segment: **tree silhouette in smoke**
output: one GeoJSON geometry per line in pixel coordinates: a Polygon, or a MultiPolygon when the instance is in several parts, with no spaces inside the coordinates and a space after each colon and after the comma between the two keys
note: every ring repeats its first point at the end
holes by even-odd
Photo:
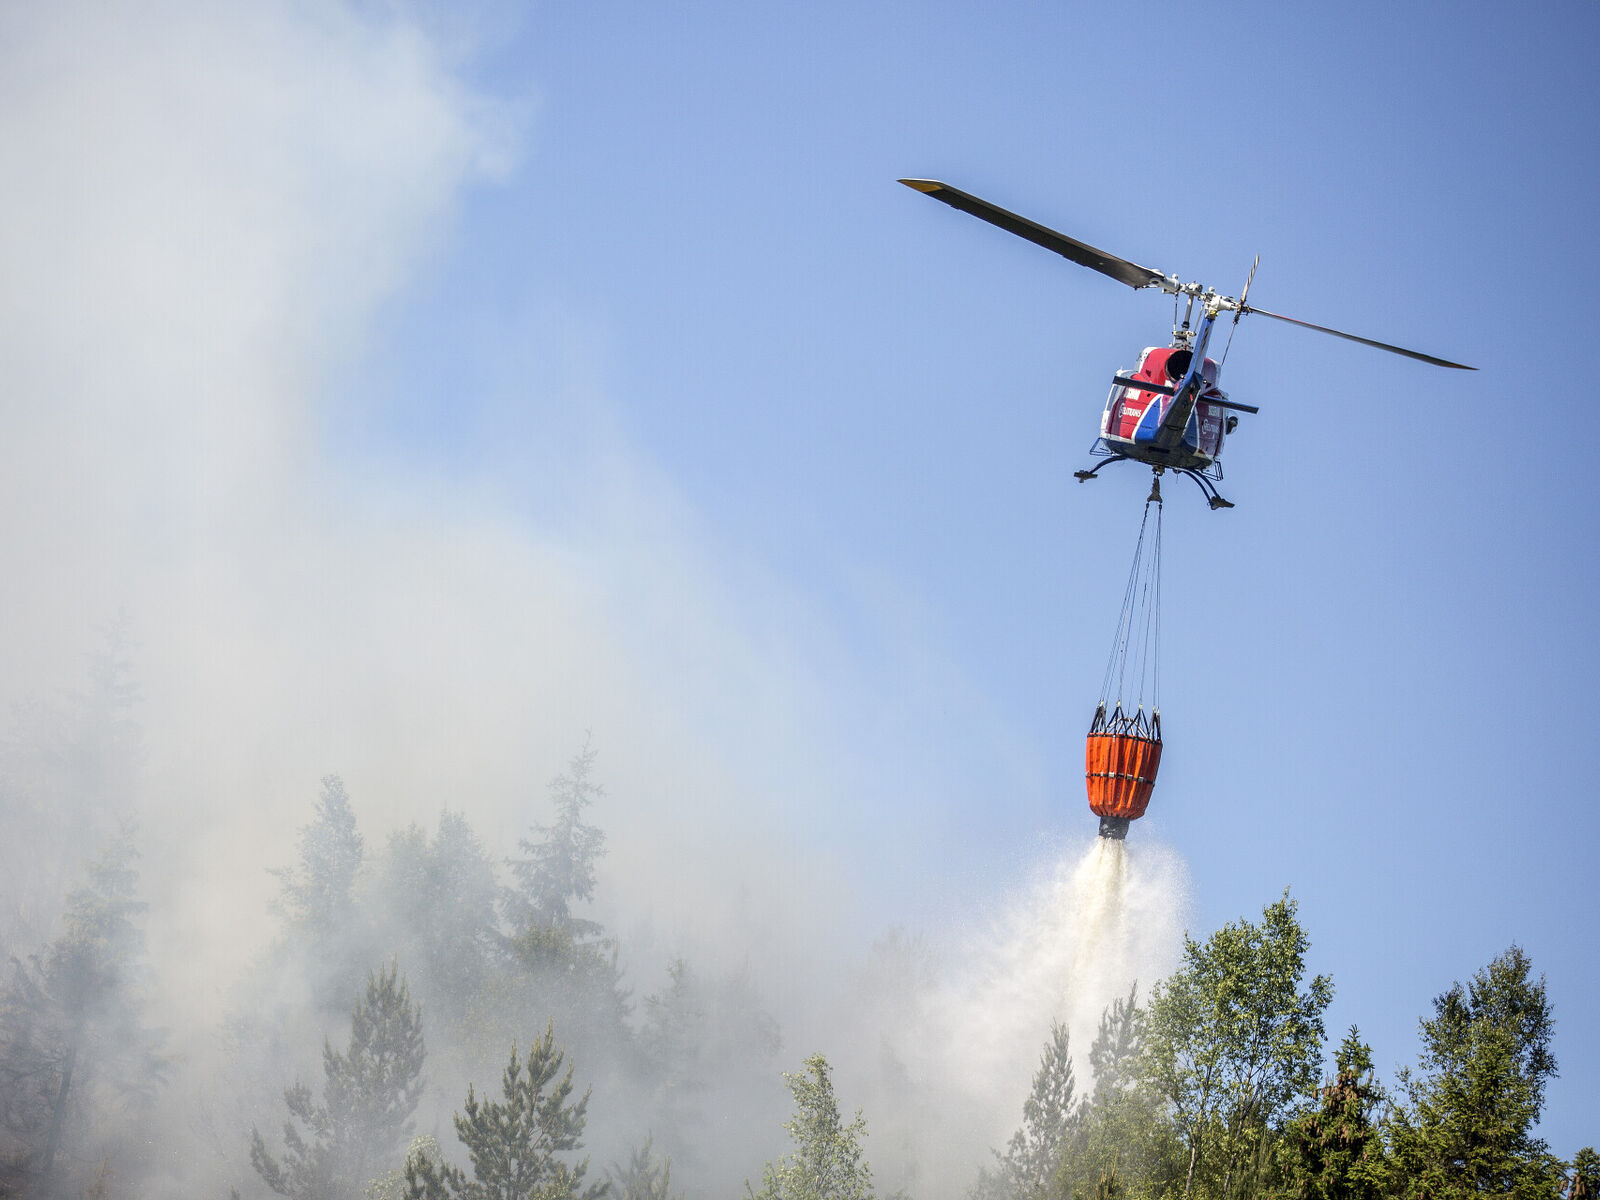
{"type": "Polygon", "coordinates": [[[567,772],[554,778],[550,786],[556,817],[550,825],[535,825],[536,838],[518,841],[525,857],[509,861],[517,885],[507,897],[507,915],[517,936],[537,927],[558,930],[579,943],[601,934],[599,923],[573,915],[572,905],[594,899],[596,862],[604,853],[605,833],[584,820],[584,813],[605,790],[589,778],[598,752],[587,740],[581,751],[570,761],[567,772]]]}
{"type": "Polygon", "coordinates": [[[8,1137],[1,1168],[21,1192],[58,1190],[63,1159],[82,1166],[73,1149],[117,1113],[128,1113],[136,1103],[148,1102],[165,1076],[164,1035],[144,1024],[142,902],[135,899],[138,875],[131,831],[124,831],[87,867],[85,881],[69,895],[62,934],[26,962],[12,959],[12,977],[0,993],[0,1127],[8,1137]]]}
{"type": "Polygon", "coordinates": [[[283,1096],[291,1117],[282,1127],[286,1151],[281,1162],[268,1149],[258,1130],[253,1130],[249,1157],[257,1173],[274,1192],[298,1200],[356,1196],[380,1173],[411,1132],[411,1119],[423,1092],[421,1069],[426,1054],[420,1009],[412,1003],[395,961],[386,970],[370,974],[365,994],[352,1012],[350,1041],[342,1054],[324,1042],[323,1061],[325,1078],[322,1103],[314,1104],[309,1087],[298,1081],[283,1096]]]}

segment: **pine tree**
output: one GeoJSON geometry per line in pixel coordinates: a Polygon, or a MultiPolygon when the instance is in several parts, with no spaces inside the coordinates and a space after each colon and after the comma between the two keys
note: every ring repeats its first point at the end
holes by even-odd
{"type": "Polygon", "coordinates": [[[7,728],[0,732],[0,810],[6,815],[0,838],[0,879],[6,883],[0,909],[0,943],[19,948],[47,942],[51,936],[60,900],[77,882],[85,847],[107,846],[134,817],[143,752],[142,735],[135,717],[140,693],[133,674],[131,624],[123,614],[100,629],[100,644],[89,654],[87,681],[58,699],[34,698],[13,708],[7,728]],[[51,852],[57,847],[69,848],[67,854],[51,852]]]}
{"type": "Polygon", "coordinates": [[[442,1014],[451,1023],[459,1022],[484,984],[499,946],[496,909],[498,890],[493,865],[462,815],[443,811],[433,836],[415,824],[390,836],[367,907],[381,916],[390,935],[388,942],[408,962],[413,989],[426,1002],[435,1031],[442,1014]]]}
{"type": "Polygon", "coordinates": [[[61,935],[25,963],[13,958],[12,980],[0,992],[0,1125],[11,1137],[10,1166],[21,1190],[45,1194],[58,1187],[63,1159],[75,1160],[74,1143],[103,1125],[116,1113],[150,1100],[164,1077],[163,1035],[143,1025],[142,964],[144,937],[137,922],[146,905],[136,900],[137,856],[130,831],[124,830],[87,869],[85,882],[69,895],[61,935]]]}
{"type": "Polygon", "coordinates": [[[1278,1166],[1291,1195],[1301,1200],[1379,1200],[1386,1168],[1381,1134],[1373,1119],[1375,1110],[1385,1099],[1383,1091],[1375,1082],[1370,1048],[1360,1041],[1358,1029],[1352,1027],[1337,1051],[1335,1079],[1321,1089],[1315,1104],[1286,1123],[1278,1150],[1278,1166]]]}
{"type": "Polygon", "coordinates": [[[618,1068],[632,1038],[628,1023],[631,1007],[629,992],[623,986],[617,946],[598,922],[576,915],[575,906],[594,897],[596,862],[603,852],[604,833],[584,821],[584,813],[603,790],[591,780],[596,751],[587,744],[550,786],[556,815],[553,825],[533,827],[536,839],[519,842],[526,857],[509,862],[517,883],[504,894],[505,914],[512,933],[504,942],[504,962],[509,974],[491,989],[495,998],[480,1010],[490,1025],[503,1032],[495,1034],[497,1045],[505,1033],[553,1019],[563,1027],[569,1047],[600,1077],[618,1068]]]}
{"type": "Polygon", "coordinates": [[[644,1145],[632,1151],[627,1165],[613,1164],[609,1172],[610,1196],[615,1200],[682,1200],[682,1194],[675,1198],[671,1191],[671,1159],[656,1159],[653,1150],[653,1139],[647,1139],[644,1145]]]}
{"type": "Polygon", "coordinates": [[[1407,1196],[1444,1200],[1491,1194],[1521,1200],[1555,1200],[1562,1187],[1562,1170],[1544,1140],[1532,1133],[1541,1111],[1546,1082],[1556,1074],[1557,1063],[1549,1047],[1554,1027],[1543,979],[1531,980],[1531,961],[1515,944],[1475,975],[1465,988],[1459,982],[1434,1000],[1434,1016],[1421,1022],[1423,1045],[1418,1074],[1401,1073],[1407,1103],[1397,1107],[1387,1126],[1398,1191],[1407,1196]]]}
{"type": "Polygon", "coordinates": [[[1090,1100],[1091,1105],[1098,1106],[1123,1089],[1128,1073],[1136,1062],[1143,1026],[1143,1013],[1137,1003],[1137,982],[1131,985],[1127,998],[1116,999],[1103,1013],[1089,1055],[1095,1090],[1090,1100]]]}
{"type": "Polygon", "coordinates": [[[322,1104],[314,1104],[310,1089],[300,1081],[284,1093],[291,1119],[284,1123],[285,1154],[282,1163],[270,1153],[259,1131],[252,1131],[251,1163],[267,1185],[280,1195],[305,1200],[360,1196],[364,1186],[381,1174],[411,1133],[411,1119],[424,1088],[421,1073],[425,1052],[420,1009],[412,1003],[396,962],[385,971],[370,974],[364,997],[353,1010],[350,1043],[342,1055],[325,1042],[323,1056],[325,1078],[322,1104]]]}
{"type": "Polygon", "coordinates": [[[691,1141],[690,1132],[698,1127],[702,1119],[701,1102],[709,1086],[707,1057],[709,1036],[707,996],[687,963],[681,957],[668,965],[669,985],[663,992],[645,998],[644,1025],[639,1042],[652,1076],[655,1118],[669,1148],[683,1155],[691,1141]]]}
{"type": "Polygon", "coordinates": [[[1585,1147],[1576,1154],[1572,1163],[1565,1200],[1600,1200],[1600,1154],[1591,1147],[1585,1147]]]}
{"type": "Polygon", "coordinates": [[[550,787],[556,818],[550,826],[535,826],[536,840],[523,839],[518,842],[526,857],[509,861],[517,886],[508,898],[507,909],[514,931],[519,935],[538,928],[555,929],[577,943],[600,935],[601,929],[597,923],[572,915],[573,904],[592,900],[595,886],[595,863],[604,853],[604,832],[582,820],[586,809],[605,791],[589,778],[598,752],[588,742],[570,762],[566,773],[554,778],[550,787]]]}
{"type": "Polygon", "coordinates": [[[1081,1107],[1077,1149],[1053,1182],[1052,1197],[1112,1197],[1122,1195],[1129,1186],[1137,1185],[1148,1195],[1170,1195],[1181,1192],[1188,1169],[1188,1156],[1161,1098],[1139,1073],[1145,1013],[1138,1003],[1136,984],[1125,998],[1116,999],[1103,1012],[1089,1057],[1096,1081],[1092,1095],[1081,1107]]]}
{"type": "Polygon", "coordinates": [[[355,888],[364,860],[364,846],[344,784],[336,774],[323,777],[313,820],[299,831],[299,860],[294,866],[270,870],[281,884],[275,907],[283,922],[284,939],[277,950],[287,956],[286,968],[303,972],[311,985],[315,1011],[330,1017],[344,1010],[352,994],[360,991],[366,964],[380,957],[362,922],[355,888]]]}
{"type": "Polygon", "coordinates": [[[617,948],[611,941],[579,942],[569,930],[551,926],[536,926],[508,942],[509,971],[496,982],[491,1002],[483,1007],[483,1015],[502,1029],[524,1027],[539,1020],[563,1024],[574,1052],[582,1055],[593,1071],[602,1075],[632,1061],[633,1038],[628,1019],[631,1009],[630,992],[623,986],[617,948]]]}
{"type": "Polygon", "coordinates": [[[680,957],[668,965],[668,985],[645,999],[637,1045],[649,1091],[648,1125],[658,1151],[668,1154],[692,1190],[705,1190],[725,1155],[714,1152],[730,1141],[748,1142],[783,1119],[783,1091],[775,1085],[773,1062],[782,1044],[778,1028],[744,971],[707,978],[680,957]]]}
{"type": "Polygon", "coordinates": [[[1253,1183],[1262,1159],[1262,1138],[1295,1097],[1310,1094],[1318,1083],[1323,1035],[1322,1014],[1332,996],[1331,980],[1319,975],[1300,991],[1308,940],[1295,917],[1296,905],[1286,894],[1264,909],[1260,924],[1242,921],[1224,926],[1202,944],[1186,937],[1183,966],[1151,991],[1138,1072],[1166,1105],[1189,1154],[1182,1194],[1191,1194],[1198,1180],[1213,1179],[1220,1194],[1229,1195],[1244,1175],[1253,1183]]]}
{"type": "Polygon", "coordinates": [[[354,885],[363,860],[363,842],[342,780],[336,775],[324,776],[313,822],[302,828],[299,841],[300,861],[296,867],[275,869],[271,873],[283,881],[279,907],[287,922],[295,929],[319,937],[332,936],[348,926],[355,910],[354,885]]]}
{"type": "Polygon", "coordinates": [[[1068,1031],[1060,1022],[1052,1022],[1051,1034],[1042,1053],[1040,1065],[1033,1078],[1031,1091],[1023,1106],[1023,1125],[1013,1134],[1003,1155],[996,1151],[997,1166],[992,1179],[979,1182],[978,1194],[1002,1196],[1017,1200],[1046,1200],[1081,1124],[1081,1110],[1077,1102],[1068,1031]]]}
{"type": "Polygon", "coordinates": [[[805,1060],[803,1073],[783,1073],[796,1105],[793,1118],[783,1126],[797,1146],[794,1153],[764,1167],[762,1188],[757,1193],[746,1186],[747,1195],[756,1200],[874,1200],[871,1168],[863,1159],[862,1141],[867,1125],[859,1109],[849,1125],[842,1122],[827,1060],[820,1052],[805,1060]]]}
{"type": "Polygon", "coordinates": [[[597,1200],[608,1193],[608,1183],[583,1184],[588,1158],[574,1165],[556,1157],[580,1149],[590,1093],[572,1103],[573,1069],[570,1065],[558,1081],[565,1055],[553,1042],[553,1027],[549,1026],[529,1052],[525,1064],[519,1061],[515,1045],[502,1078],[503,1102],[480,1102],[470,1085],[463,1113],[453,1119],[458,1136],[467,1149],[474,1169],[471,1180],[461,1169],[426,1156],[414,1155],[405,1166],[410,1200],[597,1200]]]}
{"type": "Polygon", "coordinates": [[[437,1159],[440,1155],[440,1149],[437,1139],[428,1133],[412,1138],[404,1160],[369,1182],[364,1189],[365,1200],[407,1200],[409,1193],[406,1174],[407,1167],[414,1161],[425,1159],[437,1159]]]}

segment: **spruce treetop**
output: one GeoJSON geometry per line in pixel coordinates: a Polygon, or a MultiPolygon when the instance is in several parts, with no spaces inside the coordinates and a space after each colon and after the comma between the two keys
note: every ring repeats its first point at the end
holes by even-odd
{"type": "Polygon", "coordinates": [[[1434,1016],[1420,1021],[1423,1046],[1417,1073],[1401,1072],[1405,1102],[1397,1107],[1388,1124],[1394,1168],[1407,1196],[1492,1194],[1523,1200],[1544,1200],[1559,1191],[1562,1170],[1545,1141],[1534,1133],[1548,1079],[1556,1074],[1557,1064],[1550,1047],[1555,1025],[1542,976],[1534,980],[1531,961],[1515,944],[1474,975],[1468,985],[1457,983],[1433,1001],[1434,1016]]]}
{"type": "Polygon", "coordinates": [[[282,882],[279,909],[290,924],[324,935],[334,933],[348,921],[354,907],[353,890],[363,859],[363,840],[357,830],[355,817],[342,780],[336,774],[323,777],[314,820],[301,829],[299,841],[300,861],[296,867],[274,869],[270,872],[282,882]]]}
{"type": "Polygon", "coordinates": [[[508,914],[519,934],[533,928],[554,928],[579,940],[600,933],[597,923],[573,916],[572,905],[592,900],[595,887],[595,863],[604,853],[604,832],[584,821],[584,813],[605,790],[589,778],[598,752],[588,742],[570,762],[567,770],[549,784],[556,816],[550,825],[534,825],[535,838],[518,840],[525,857],[509,861],[517,885],[508,900],[508,914]]]}

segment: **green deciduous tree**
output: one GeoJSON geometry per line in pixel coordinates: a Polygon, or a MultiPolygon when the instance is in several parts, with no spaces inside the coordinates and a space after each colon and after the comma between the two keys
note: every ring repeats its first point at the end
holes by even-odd
{"type": "Polygon", "coordinates": [[[163,1035],[144,1025],[142,977],[143,935],[138,921],[146,906],[136,899],[138,857],[129,832],[124,830],[86,870],[85,882],[69,894],[61,935],[25,963],[13,958],[11,980],[0,992],[0,1128],[10,1135],[10,1164],[23,1190],[47,1194],[59,1184],[63,1158],[71,1158],[75,1140],[151,1097],[164,1076],[163,1035]]]}
{"type": "Polygon", "coordinates": [[[389,1165],[411,1133],[411,1118],[424,1088],[420,1073],[425,1056],[420,1009],[411,1003],[406,985],[393,962],[387,970],[370,975],[364,998],[354,1007],[349,1045],[342,1055],[325,1042],[323,1056],[325,1078],[322,1103],[314,1103],[309,1087],[298,1082],[284,1094],[291,1119],[284,1123],[285,1154],[281,1162],[270,1153],[259,1131],[253,1131],[250,1158],[257,1172],[274,1192],[300,1200],[355,1197],[389,1165]]]}
{"type": "Polygon", "coordinates": [[[874,1200],[871,1167],[864,1161],[862,1141],[866,1133],[866,1122],[859,1109],[848,1126],[841,1118],[827,1059],[818,1052],[805,1060],[803,1073],[783,1073],[796,1105],[792,1119],[783,1125],[796,1145],[795,1152],[763,1167],[763,1187],[757,1192],[746,1186],[747,1194],[758,1200],[874,1200]]]}
{"type": "Polygon", "coordinates": [[[1402,1072],[1401,1085],[1406,1097],[1387,1123],[1397,1192],[1409,1197],[1452,1198],[1489,1195],[1535,1200],[1557,1197],[1563,1184],[1561,1166],[1533,1131],[1541,1110],[1546,1082],[1557,1072],[1550,1045],[1554,1025],[1543,979],[1532,980],[1530,959],[1515,944],[1472,977],[1464,988],[1459,982],[1433,1001],[1434,1016],[1421,1022],[1423,1045],[1417,1073],[1402,1072]]]}
{"type": "Polygon", "coordinates": [[[1377,1107],[1384,1102],[1384,1093],[1373,1077],[1370,1047],[1360,1041],[1358,1030],[1352,1027],[1337,1051],[1335,1079],[1320,1090],[1315,1103],[1286,1123],[1278,1149],[1278,1167],[1290,1195],[1300,1200],[1377,1200],[1383,1193],[1386,1165],[1382,1135],[1374,1119],[1377,1107]]]}
{"type": "Polygon", "coordinates": [[[1296,904],[1286,895],[1264,909],[1261,923],[1241,921],[1225,925],[1202,944],[1186,937],[1182,967],[1152,990],[1137,1073],[1164,1103],[1188,1154],[1182,1194],[1200,1190],[1226,1197],[1259,1175],[1263,1136],[1296,1097],[1311,1093],[1318,1081],[1324,1032],[1321,1015],[1332,997],[1331,980],[1318,975],[1301,991],[1308,940],[1296,919],[1296,904]]]}
{"type": "Polygon", "coordinates": [[[589,1093],[573,1102],[573,1068],[568,1066],[563,1076],[564,1052],[553,1044],[553,1027],[548,1027],[529,1051],[526,1062],[519,1061],[515,1045],[502,1077],[503,1101],[480,1102],[470,1085],[464,1111],[453,1119],[458,1137],[467,1148],[474,1172],[470,1179],[463,1170],[426,1156],[414,1155],[405,1166],[410,1200],[596,1200],[608,1192],[608,1183],[583,1184],[589,1160],[572,1164],[559,1157],[581,1148],[589,1093]]]}

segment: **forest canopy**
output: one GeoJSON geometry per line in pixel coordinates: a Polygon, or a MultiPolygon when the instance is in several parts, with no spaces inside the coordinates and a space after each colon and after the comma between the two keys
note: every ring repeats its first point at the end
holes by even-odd
{"type": "MultiPolygon", "coordinates": [[[[867,1112],[840,1094],[839,1065],[854,1088],[875,1070],[898,1075],[901,1097],[955,1081],[910,1078],[894,1054],[858,1062],[860,1044],[791,1048],[756,979],[675,956],[642,996],[630,986],[623,938],[598,918],[609,803],[597,747],[586,741],[540,792],[536,820],[498,857],[459,810],[389,831],[362,830],[344,781],[329,774],[308,803],[293,859],[274,869],[276,935],[231,992],[222,1037],[203,1055],[193,1032],[165,1028],[157,1016],[161,982],[147,952],[137,827],[99,828],[99,850],[64,878],[58,911],[46,918],[11,896],[0,997],[0,1197],[109,1197],[171,1186],[291,1200],[517,1197],[642,1200],[746,1196],[748,1200],[869,1200],[873,1197],[1069,1200],[1079,1197],[1332,1198],[1595,1197],[1600,1170],[1590,1147],[1563,1160],[1537,1133],[1547,1083],[1556,1074],[1554,1004],[1527,954],[1515,944],[1435,996],[1420,1022],[1415,1064],[1385,1084],[1357,1028],[1330,1047],[1323,1020],[1335,982],[1307,968],[1311,940],[1288,890],[1251,917],[1185,940],[1176,970],[1107,1001],[1086,1048],[1059,1021],[1038,1030],[1038,1070],[1018,1086],[1015,1130],[962,1180],[920,1173],[912,1152],[889,1135],[933,1108],[867,1112]]],[[[82,706],[80,740],[101,740],[99,796],[112,792],[138,769],[124,672],[105,671],[105,691],[82,706]]],[[[21,829],[44,826],[53,792],[2,780],[21,829]]],[[[898,934],[885,945],[908,962],[915,956],[898,934]]]]}

